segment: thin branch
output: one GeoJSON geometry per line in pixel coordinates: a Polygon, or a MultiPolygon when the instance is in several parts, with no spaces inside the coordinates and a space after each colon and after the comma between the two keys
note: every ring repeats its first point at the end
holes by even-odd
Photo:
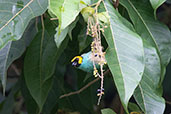
{"type": "Polygon", "coordinates": [[[5,27],[17,16],[27,7],[35,0],[30,0],[30,2],[29,2],[18,12],[8,21],[5,25],[0,28],[0,31],[5,27]]]}
{"type": "Polygon", "coordinates": [[[101,71],[101,81],[100,92],[100,96],[99,96],[97,105],[100,105],[100,103],[103,93],[102,95],[103,90],[103,86],[104,78],[103,69],[103,65],[100,65],[101,71]]]}
{"type": "Polygon", "coordinates": [[[100,78],[99,77],[94,80],[90,82],[79,90],[74,92],[71,92],[67,94],[65,94],[61,96],[60,95],[60,99],[66,97],[76,94],[79,94],[80,93],[91,85],[98,81],[100,78]]]}
{"type": "Polygon", "coordinates": [[[50,20],[58,20],[58,18],[50,18],[50,20]]]}
{"type": "Polygon", "coordinates": [[[38,29],[38,21],[39,17],[36,17],[35,24],[36,32],[40,31],[38,29]]]}
{"type": "Polygon", "coordinates": [[[98,7],[103,0],[99,0],[96,4],[95,8],[96,12],[97,14],[98,12],[97,11],[98,7]]]}
{"type": "Polygon", "coordinates": [[[18,76],[20,76],[20,72],[16,65],[14,64],[12,64],[11,67],[15,72],[17,75],[18,76]]]}
{"type": "Polygon", "coordinates": [[[117,2],[113,1],[114,3],[113,4],[115,9],[117,9],[119,4],[119,0],[117,0],[115,1],[117,2]]]}
{"type": "Polygon", "coordinates": [[[167,104],[171,105],[171,102],[170,101],[166,101],[166,105],[167,104]]]}
{"type": "MultiPolygon", "coordinates": [[[[86,85],[77,91],[68,93],[60,96],[59,98],[61,99],[62,98],[66,97],[77,94],[81,93],[83,91],[96,82],[101,78],[97,77],[96,79],[90,82],[86,85]]],[[[109,69],[104,73],[105,76],[108,72],[109,74],[109,69]]]]}

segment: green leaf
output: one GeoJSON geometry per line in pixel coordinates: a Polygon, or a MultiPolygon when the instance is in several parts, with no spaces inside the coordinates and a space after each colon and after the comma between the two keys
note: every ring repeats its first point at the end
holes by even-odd
{"type": "Polygon", "coordinates": [[[1,114],[12,114],[14,109],[15,98],[15,94],[19,91],[20,87],[20,79],[14,86],[8,96],[5,100],[5,101],[1,110],[0,111],[1,114]]]}
{"type": "Polygon", "coordinates": [[[57,62],[58,64],[56,66],[54,75],[53,80],[53,85],[50,91],[47,99],[42,112],[45,114],[51,114],[52,109],[55,108],[60,108],[58,107],[57,107],[60,95],[65,94],[62,92],[66,89],[63,87],[64,83],[64,75],[66,70],[65,66],[66,67],[64,63],[64,62],[67,57],[63,54],[65,52],[63,52],[59,58],[57,62]]]}
{"type": "Polygon", "coordinates": [[[130,102],[129,101],[128,107],[130,111],[132,111],[141,112],[141,111],[137,104],[130,102]]]}
{"type": "Polygon", "coordinates": [[[127,107],[130,97],[132,96],[135,89],[141,80],[144,69],[144,53],[142,41],[140,37],[134,32],[126,26],[129,25],[130,27],[130,23],[128,21],[122,22],[124,20],[120,15],[113,7],[109,2],[110,1],[105,1],[104,4],[105,7],[107,12],[110,17],[110,25],[105,29],[104,35],[108,44],[109,47],[106,53],[106,58],[108,66],[112,73],[114,80],[115,83],[122,103],[126,111],[127,111],[127,107]]]}
{"type": "Polygon", "coordinates": [[[159,55],[162,69],[161,73],[163,77],[162,76],[161,83],[163,79],[165,71],[165,66],[169,63],[171,56],[171,34],[169,30],[165,25],[154,19],[153,12],[153,10],[148,0],[138,0],[140,1],[134,0],[121,0],[120,3],[126,8],[133,23],[136,31],[143,39],[148,41],[149,43],[150,41],[150,45],[156,48],[159,55]]]}
{"type": "Polygon", "coordinates": [[[22,55],[26,48],[29,44],[33,38],[36,32],[35,25],[34,27],[35,21],[33,22],[32,20],[32,23],[30,23],[23,36],[20,40],[16,41],[9,41],[6,46],[1,49],[0,52],[0,78],[2,83],[3,89],[3,93],[5,93],[6,83],[7,70],[11,63],[22,55]]]}
{"type": "Polygon", "coordinates": [[[152,6],[154,10],[154,14],[156,18],[156,11],[159,6],[163,4],[166,0],[150,0],[152,6]]]}
{"type": "Polygon", "coordinates": [[[144,42],[145,60],[145,69],[142,80],[141,81],[139,85],[135,91],[134,96],[134,97],[141,108],[144,112],[146,114],[153,114],[157,113],[162,114],[164,113],[165,106],[165,102],[161,95],[160,94],[158,86],[160,81],[160,74],[161,70],[160,65],[160,60],[158,55],[154,47],[149,46],[146,42],[144,42]]]}
{"type": "Polygon", "coordinates": [[[55,40],[57,47],[60,47],[61,44],[66,37],[67,35],[67,33],[72,41],[72,31],[76,25],[78,21],[79,18],[76,18],[76,20],[63,30],[62,29],[62,33],[59,29],[59,27],[56,28],[56,32],[57,31],[54,37],[55,37],[55,40]]]}
{"type": "Polygon", "coordinates": [[[164,74],[165,68],[165,67],[168,63],[170,60],[171,53],[171,49],[170,44],[171,46],[170,32],[167,27],[160,23],[156,20],[153,17],[153,10],[149,2],[145,0],[140,1],[144,3],[143,4],[134,0],[129,1],[125,0],[121,0],[122,5],[126,8],[130,16],[130,17],[134,24],[136,30],[143,39],[144,37],[145,53],[145,58],[146,62],[145,65],[145,69],[142,80],[139,85],[135,92],[134,96],[139,105],[144,112],[148,114],[155,113],[163,113],[164,107],[165,109],[164,101],[160,94],[158,87],[159,87],[160,76],[164,74]],[[146,42],[150,43],[147,46],[146,42]]]}
{"type": "Polygon", "coordinates": [[[57,47],[59,48],[61,44],[66,37],[69,29],[69,27],[65,28],[62,32],[60,32],[58,27],[57,26],[56,31],[57,31],[54,37],[55,37],[55,42],[57,47]]]}
{"type": "Polygon", "coordinates": [[[61,8],[63,4],[64,0],[49,0],[49,2],[48,11],[49,9],[51,13],[52,12],[57,18],[58,16],[59,21],[61,21],[61,8]]]}
{"type": "Polygon", "coordinates": [[[88,23],[88,19],[91,15],[92,17],[95,12],[95,9],[91,7],[86,7],[82,9],[81,12],[82,15],[86,23],[87,21],[88,23]]]}
{"type": "Polygon", "coordinates": [[[88,47],[92,41],[92,37],[87,36],[86,33],[87,31],[85,30],[87,30],[85,26],[84,28],[82,28],[78,36],[79,46],[79,53],[81,53],[84,49],[88,47]]]}
{"type": "Polygon", "coordinates": [[[88,1],[90,0],[49,0],[49,7],[48,9],[52,12],[58,17],[59,21],[59,29],[62,30],[64,29],[75,20],[77,16],[82,9],[83,8],[87,6],[85,5],[90,2],[88,1]],[[81,6],[80,8],[80,4],[83,4],[84,3],[85,3],[84,7],[81,5],[81,6]]]}
{"type": "MultiPolygon", "coordinates": [[[[26,82],[27,85],[30,92],[30,93],[38,105],[41,111],[47,97],[47,96],[52,84],[52,75],[53,75],[56,63],[56,62],[62,51],[64,51],[65,47],[67,42],[63,42],[63,44],[61,44],[60,48],[56,48],[56,46],[53,37],[50,37],[46,31],[45,29],[45,33],[42,37],[42,32],[39,32],[29,47],[25,57],[24,64],[24,74],[26,82]]],[[[68,41],[67,38],[66,40],[68,41]]]]}
{"type": "Polygon", "coordinates": [[[11,41],[18,40],[20,39],[24,31],[31,19],[35,17],[44,13],[47,8],[48,2],[47,0],[31,0],[17,1],[5,0],[1,0],[0,3],[0,8],[1,12],[0,17],[0,49],[7,44],[7,42],[11,41]]]}
{"type": "Polygon", "coordinates": [[[54,77],[53,81],[53,85],[50,91],[45,104],[43,108],[43,111],[41,111],[45,113],[43,114],[50,114],[53,108],[56,107],[57,109],[56,105],[57,107],[57,101],[59,100],[59,96],[60,96],[62,89],[61,91],[60,86],[63,84],[59,82],[62,80],[58,79],[60,78],[54,77]]]}
{"type": "Polygon", "coordinates": [[[0,50],[0,55],[1,53],[0,60],[0,77],[3,88],[3,93],[5,94],[6,83],[7,77],[7,72],[6,72],[10,64],[8,64],[8,59],[10,56],[9,55],[11,44],[13,42],[9,41],[11,42],[8,42],[8,44],[0,50]]]}
{"type": "Polygon", "coordinates": [[[69,25],[68,36],[69,34],[69,36],[72,41],[72,31],[75,27],[79,19],[79,15],[74,22],[69,25]]]}
{"type": "Polygon", "coordinates": [[[108,108],[104,109],[101,110],[102,114],[116,114],[112,109],[108,108]]]}
{"type": "Polygon", "coordinates": [[[104,23],[109,23],[109,18],[110,18],[107,13],[108,12],[100,12],[102,13],[98,13],[97,16],[100,21],[104,23]]]}
{"type": "Polygon", "coordinates": [[[34,114],[38,113],[38,108],[39,108],[37,104],[31,95],[28,89],[25,81],[25,77],[23,76],[21,76],[21,91],[22,95],[24,98],[25,103],[28,114],[34,114]]]}

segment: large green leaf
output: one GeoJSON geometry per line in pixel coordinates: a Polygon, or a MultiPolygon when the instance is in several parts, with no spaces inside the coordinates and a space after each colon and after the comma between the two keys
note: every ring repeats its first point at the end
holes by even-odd
{"type": "MultiPolygon", "coordinates": [[[[161,60],[162,74],[162,76],[164,76],[165,70],[165,66],[169,63],[171,56],[171,34],[169,30],[165,25],[154,19],[153,10],[148,0],[120,0],[121,4],[126,8],[133,23],[137,32],[141,37],[149,42],[150,42],[150,44],[156,48],[158,53],[161,60]]],[[[163,77],[162,78],[163,80],[163,77]]]]}
{"type": "Polygon", "coordinates": [[[150,0],[152,6],[154,10],[154,14],[156,17],[156,11],[158,7],[166,1],[167,0],[150,0]]]}
{"type": "Polygon", "coordinates": [[[53,81],[53,85],[50,91],[49,90],[49,94],[47,98],[47,99],[43,108],[43,113],[46,114],[51,114],[52,109],[56,107],[57,108],[59,108],[55,106],[57,106],[57,101],[59,100],[59,96],[60,96],[62,91],[60,87],[61,85],[62,87],[62,82],[61,84],[62,80],[61,82],[61,77],[57,78],[58,77],[54,77],[53,81]]]}
{"type": "Polygon", "coordinates": [[[107,50],[106,57],[107,63],[113,75],[114,80],[122,103],[127,112],[127,108],[128,102],[131,96],[132,96],[135,89],[139,83],[141,79],[144,69],[144,53],[142,41],[140,37],[134,32],[128,27],[130,27],[130,23],[124,19],[120,15],[107,0],[106,2],[105,0],[104,5],[110,17],[110,25],[105,30],[104,34],[106,39],[109,46],[109,49],[107,50]]]}
{"type": "Polygon", "coordinates": [[[52,75],[53,75],[56,63],[57,60],[61,53],[65,48],[67,42],[65,42],[69,40],[67,38],[66,41],[61,44],[60,48],[57,48],[54,41],[53,37],[49,37],[51,36],[45,30],[45,34],[43,35],[42,36],[42,32],[39,32],[36,37],[31,44],[26,54],[24,62],[24,74],[26,82],[27,85],[30,92],[30,93],[38,105],[41,111],[47,97],[47,96],[52,84],[52,75]]]}
{"type": "Polygon", "coordinates": [[[34,114],[38,113],[38,108],[39,108],[37,104],[31,95],[28,89],[25,81],[25,77],[23,75],[21,78],[21,91],[22,95],[24,98],[25,103],[27,111],[28,114],[34,114]]]}
{"type": "Polygon", "coordinates": [[[33,38],[36,33],[37,33],[35,27],[35,22],[34,20],[32,21],[31,22],[23,35],[23,36],[20,40],[16,41],[9,41],[6,46],[1,49],[0,52],[0,77],[3,87],[3,92],[5,92],[6,84],[6,76],[7,76],[6,74],[7,70],[11,63],[22,55],[25,50],[27,46],[33,38]]]}
{"type": "Polygon", "coordinates": [[[82,9],[82,8],[86,7],[86,4],[88,4],[91,2],[88,0],[49,0],[49,7],[48,9],[55,15],[56,15],[59,21],[59,29],[63,30],[64,29],[75,20],[77,16],[82,9]],[[84,7],[83,6],[84,4],[84,7]]]}
{"type": "Polygon", "coordinates": [[[19,40],[21,37],[30,20],[35,17],[44,13],[47,8],[48,2],[47,0],[26,0],[22,1],[14,0],[1,0],[0,3],[0,12],[1,10],[0,17],[0,49],[5,45],[6,45],[8,41],[17,40],[19,40]]]}
{"type": "Polygon", "coordinates": [[[145,58],[146,62],[145,65],[145,69],[142,80],[135,92],[134,96],[139,105],[144,112],[148,114],[155,113],[163,113],[165,106],[164,101],[160,94],[158,87],[159,87],[160,76],[164,74],[165,68],[164,66],[166,66],[170,60],[171,53],[171,49],[170,44],[171,46],[170,32],[167,27],[155,20],[153,14],[153,10],[148,1],[144,0],[138,0],[140,1],[132,0],[121,0],[121,2],[127,10],[130,16],[130,17],[134,24],[136,30],[143,39],[145,48],[145,58]],[[145,43],[148,42],[148,45],[145,43]]]}
{"type": "Polygon", "coordinates": [[[7,76],[7,72],[6,71],[10,64],[6,64],[8,63],[9,54],[11,45],[12,42],[10,42],[12,41],[8,42],[8,44],[0,50],[0,55],[1,53],[0,60],[0,77],[3,88],[3,93],[5,93],[6,84],[7,76]]]}
{"type": "Polygon", "coordinates": [[[104,109],[101,110],[102,114],[116,114],[112,109],[108,108],[104,109]]]}
{"type": "Polygon", "coordinates": [[[134,97],[141,108],[144,112],[146,114],[163,114],[164,112],[165,106],[165,102],[163,98],[161,97],[158,86],[160,81],[160,74],[161,70],[160,65],[160,60],[158,55],[154,47],[149,46],[145,41],[144,45],[145,57],[145,68],[144,72],[143,77],[139,85],[135,91],[134,96],[134,97]]]}
{"type": "MultiPolygon", "coordinates": [[[[56,75],[53,78],[53,85],[50,91],[49,92],[46,102],[43,108],[43,113],[46,114],[51,114],[52,109],[54,108],[58,108],[60,107],[56,107],[58,103],[60,95],[62,95],[64,90],[66,89],[63,87],[64,83],[64,75],[66,70],[64,62],[67,57],[63,54],[61,54],[61,55],[58,61],[57,60],[57,64],[56,66],[54,75],[56,75]]],[[[71,105],[69,102],[68,105],[71,105]]]]}

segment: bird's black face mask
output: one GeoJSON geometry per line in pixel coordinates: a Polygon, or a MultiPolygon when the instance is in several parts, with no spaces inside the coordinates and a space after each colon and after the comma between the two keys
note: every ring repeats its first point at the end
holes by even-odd
{"type": "Polygon", "coordinates": [[[72,66],[77,67],[79,67],[81,65],[82,61],[83,58],[81,56],[77,56],[75,57],[71,60],[72,66]]]}

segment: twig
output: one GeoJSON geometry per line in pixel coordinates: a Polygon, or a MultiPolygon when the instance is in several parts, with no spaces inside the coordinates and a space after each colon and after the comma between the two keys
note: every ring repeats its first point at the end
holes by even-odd
{"type": "Polygon", "coordinates": [[[167,104],[171,105],[171,102],[170,101],[166,101],[167,104]]]}
{"type": "Polygon", "coordinates": [[[103,90],[103,86],[104,78],[103,69],[103,65],[100,65],[101,71],[101,80],[100,93],[101,91],[99,98],[98,97],[98,101],[97,105],[100,105],[100,103],[103,93],[102,95],[103,90]]]}
{"type": "Polygon", "coordinates": [[[94,7],[96,14],[98,13],[97,9],[98,11],[98,7],[103,0],[99,0],[96,4],[95,9],[94,7]]]}
{"type": "MultiPolygon", "coordinates": [[[[96,79],[90,82],[86,85],[77,91],[68,93],[68,94],[61,95],[59,98],[61,99],[62,98],[67,97],[72,95],[81,93],[83,91],[96,82],[101,78],[97,77],[96,79]]],[[[108,72],[109,74],[109,69],[104,73],[105,76],[108,72]]]]}
{"type": "Polygon", "coordinates": [[[38,17],[36,17],[35,25],[36,31],[36,32],[40,31],[38,29],[38,17]]]}
{"type": "Polygon", "coordinates": [[[116,3],[114,0],[114,4],[113,2],[114,5],[114,8],[117,9],[119,4],[119,0],[116,0],[116,3]]]}
{"type": "Polygon", "coordinates": [[[58,18],[50,18],[50,20],[58,20],[58,18]]]}
{"type": "Polygon", "coordinates": [[[17,16],[27,7],[35,0],[30,0],[30,2],[29,2],[18,12],[8,21],[5,25],[0,28],[0,31],[5,27],[17,16]]]}
{"type": "Polygon", "coordinates": [[[76,94],[79,94],[80,93],[94,83],[97,82],[100,78],[99,77],[94,80],[90,82],[79,90],[74,92],[71,92],[67,94],[62,95],[61,97],[60,95],[60,99],[66,97],[76,94]]]}
{"type": "Polygon", "coordinates": [[[15,64],[13,64],[12,63],[11,68],[13,68],[13,69],[17,75],[18,77],[20,75],[20,71],[19,70],[15,64]]]}

